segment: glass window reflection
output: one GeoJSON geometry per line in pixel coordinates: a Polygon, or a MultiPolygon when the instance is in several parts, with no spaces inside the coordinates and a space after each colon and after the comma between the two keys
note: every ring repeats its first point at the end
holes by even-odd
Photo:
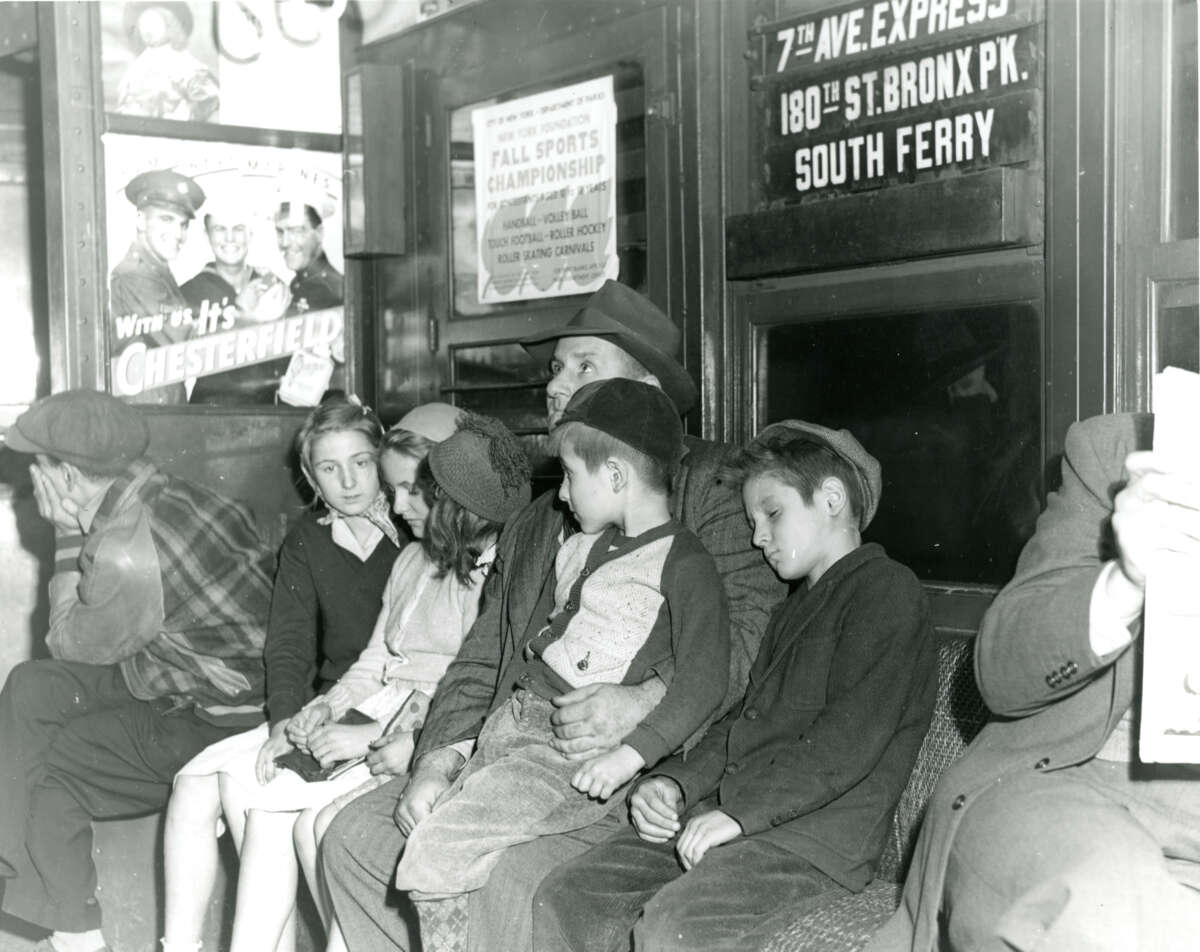
{"type": "Polygon", "coordinates": [[[884,484],[880,510],[866,534],[925,579],[1000,584],[1010,577],[1022,544],[1030,535],[1041,506],[1039,314],[1032,306],[1019,304],[846,318],[777,326],[766,331],[765,423],[792,417],[850,429],[882,463],[884,484]]]}

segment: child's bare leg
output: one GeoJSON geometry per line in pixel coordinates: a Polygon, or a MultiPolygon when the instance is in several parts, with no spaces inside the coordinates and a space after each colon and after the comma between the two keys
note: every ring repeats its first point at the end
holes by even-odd
{"type": "Polygon", "coordinates": [[[198,949],[201,940],[205,915],[216,880],[219,859],[218,840],[221,806],[216,775],[186,776],[178,777],[168,804],[164,837],[165,909],[164,946],[168,949],[189,950],[198,949]]]}
{"type": "Polygon", "coordinates": [[[307,884],[322,922],[327,927],[331,913],[329,903],[320,880],[317,851],[319,841],[315,833],[315,825],[318,815],[317,808],[310,808],[301,812],[293,826],[293,840],[296,853],[307,884]]]}
{"type": "Polygon", "coordinates": [[[245,832],[246,816],[248,811],[249,795],[239,782],[222,773],[218,779],[221,807],[224,817],[237,851],[240,855],[245,832]]]}
{"type": "Polygon", "coordinates": [[[327,940],[325,952],[348,952],[348,948],[346,944],[335,915],[331,922],[327,934],[327,940]]]}
{"type": "MultiPolygon", "coordinates": [[[[321,895],[320,905],[324,907],[323,919],[327,933],[326,952],[349,952],[346,944],[321,875],[319,861],[315,865],[315,879],[308,880],[316,895],[318,887],[321,895]]],[[[325,805],[317,814],[312,826],[315,845],[314,855],[319,856],[319,848],[330,825],[340,810],[343,804],[340,799],[325,805]]]]}
{"type": "Polygon", "coordinates": [[[295,905],[299,871],[292,841],[292,829],[297,816],[296,812],[275,812],[253,809],[247,813],[238,880],[236,913],[234,919],[230,952],[295,952],[295,905]]]}

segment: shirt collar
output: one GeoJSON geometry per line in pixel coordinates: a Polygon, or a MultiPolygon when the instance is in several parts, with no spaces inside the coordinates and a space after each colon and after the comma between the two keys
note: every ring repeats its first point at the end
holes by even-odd
{"type": "Polygon", "coordinates": [[[317,520],[319,525],[329,525],[335,542],[365,561],[371,554],[381,538],[386,536],[396,548],[400,547],[399,532],[391,518],[388,500],[384,493],[380,492],[362,515],[371,525],[373,529],[365,544],[359,542],[345,522],[346,516],[332,509],[317,520]]]}

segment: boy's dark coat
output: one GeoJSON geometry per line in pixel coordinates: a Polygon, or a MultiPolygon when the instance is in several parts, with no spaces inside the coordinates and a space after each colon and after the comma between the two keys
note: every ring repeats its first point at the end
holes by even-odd
{"type": "Polygon", "coordinates": [[[911,570],[889,559],[879,545],[865,544],[841,559],[809,591],[796,590],[772,617],[743,702],[716,724],[686,758],[670,758],[652,773],[672,776],[684,790],[688,807],[715,793],[718,807],[738,821],[746,834],[761,836],[804,858],[849,889],[860,890],[870,879],[883,846],[892,811],[906,783],[931,718],[936,690],[936,657],[925,594],[911,570]]]}

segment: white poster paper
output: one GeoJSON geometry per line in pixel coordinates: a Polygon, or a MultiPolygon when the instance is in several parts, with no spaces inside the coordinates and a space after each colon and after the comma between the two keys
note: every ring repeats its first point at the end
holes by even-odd
{"type": "MultiPolygon", "coordinates": [[[[1200,564],[1185,555],[1166,552],[1148,572],[1143,619],[1144,648],[1138,753],[1143,762],[1200,763],[1200,585],[1200,564]]],[[[1200,375],[1169,367],[1154,377],[1154,451],[1169,460],[1173,470],[1191,473],[1200,486],[1200,439],[1196,423],[1200,418],[1200,375]]]]}
{"type": "Polygon", "coordinates": [[[475,194],[478,229],[478,296],[480,303],[502,303],[592,292],[607,278],[616,278],[619,270],[615,235],[616,107],[611,76],[474,110],[475,194]]]}

